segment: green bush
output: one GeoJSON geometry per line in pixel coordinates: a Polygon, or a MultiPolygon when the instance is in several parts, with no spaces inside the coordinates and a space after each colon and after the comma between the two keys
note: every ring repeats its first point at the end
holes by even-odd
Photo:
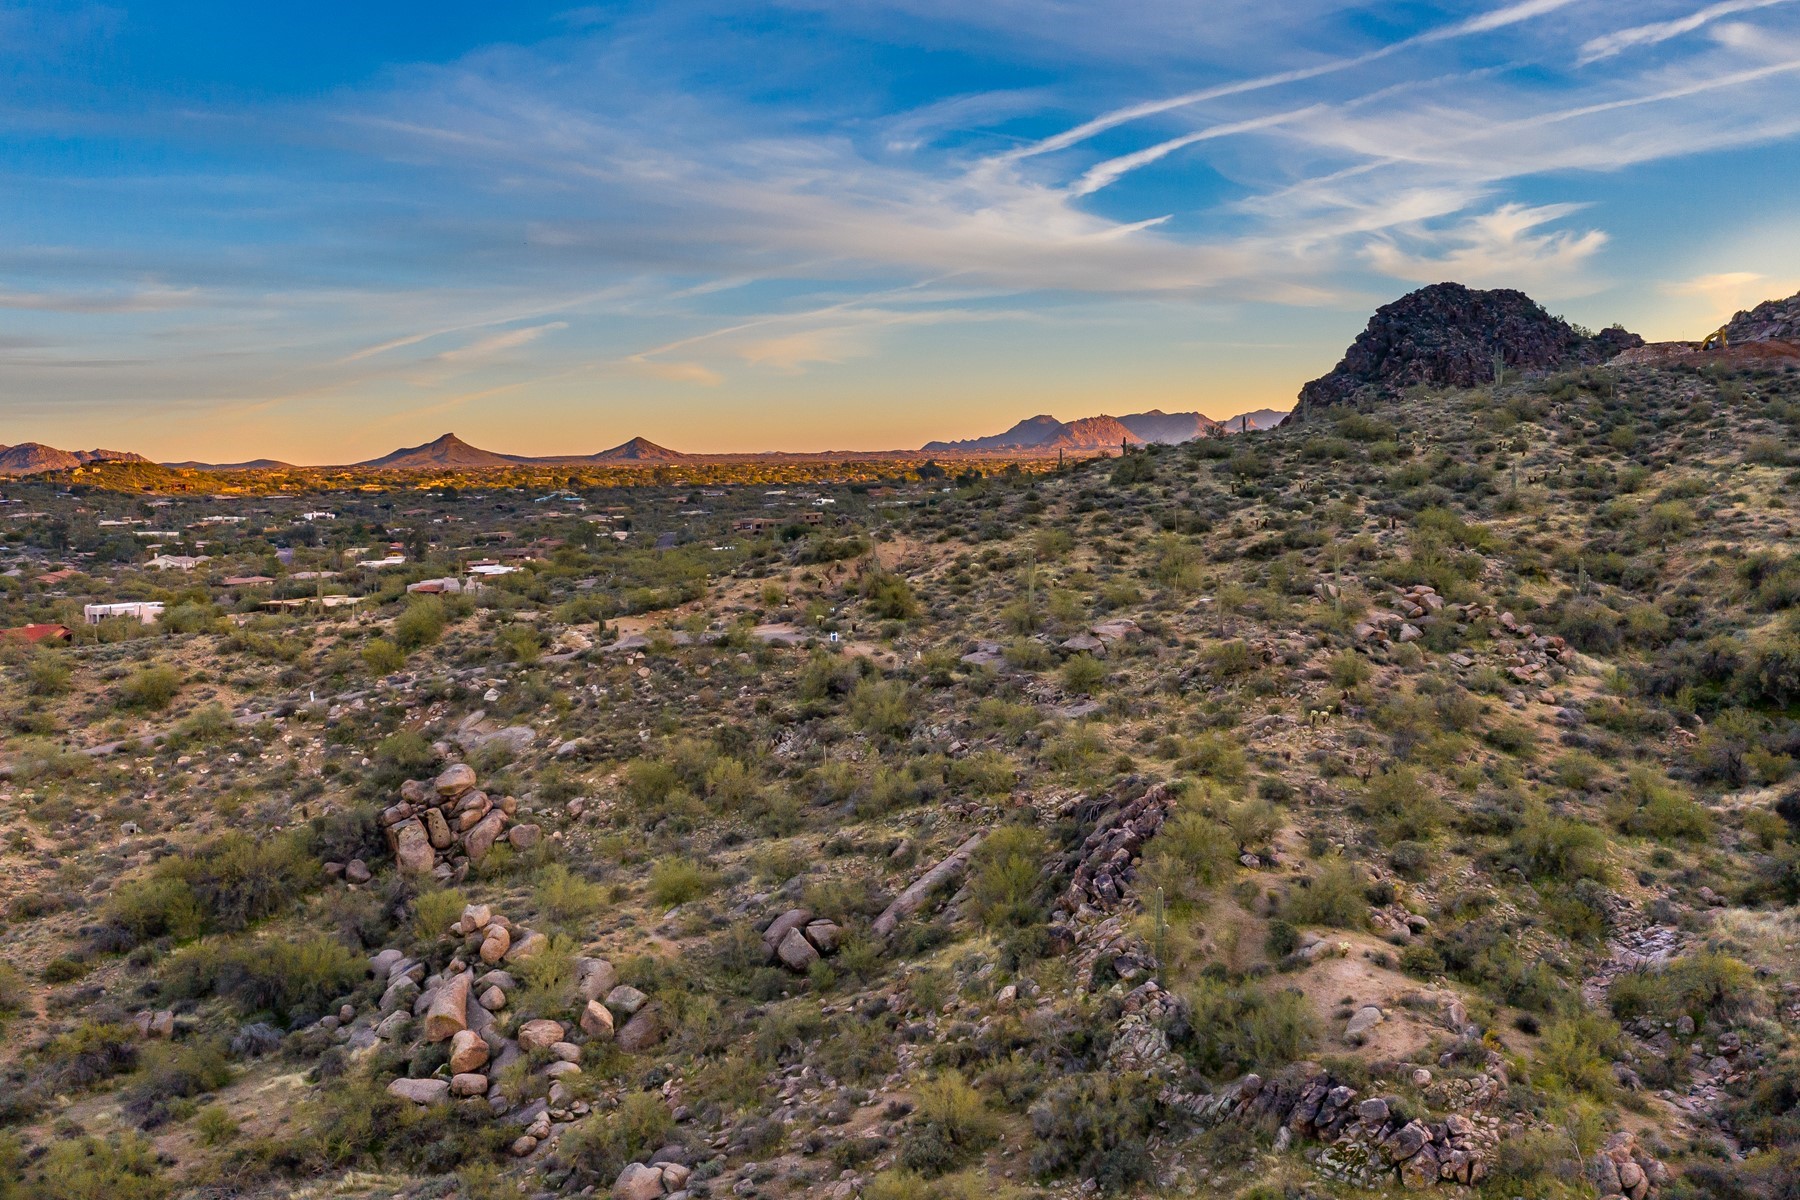
{"type": "Polygon", "coordinates": [[[1528,807],[1523,821],[1511,839],[1510,857],[1529,877],[1571,883],[1580,879],[1606,880],[1605,834],[1594,826],[1572,818],[1551,815],[1542,804],[1534,804],[1528,807]]]}
{"type": "Polygon", "coordinates": [[[402,651],[411,652],[432,644],[438,640],[446,626],[446,615],[443,603],[434,596],[418,596],[413,599],[394,623],[393,640],[402,651]]]}
{"type": "Polygon", "coordinates": [[[853,726],[865,732],[892,737],[902,737],[909,732],[916,718],[916,707],[911,693],[903,681],[863,678],[850,694],[848,713],[853,726]]]}
{"type": "Polygon", "coordinates": [[[413,902],[412,933],[416,943],[427,947],[448,935],[449,927],[458,920],[467,904],[465,895],[456,889],[444,888],[430,888],[419,893],[413,902]]]}
{"type": "Polygon", "coordinates": [[[362,660],[366,668],[372,675],[385,676],[400,671],[405,665],[405,655],[398,645],[384,638],[373,638],[365,645],[361,653],[362,660]]]}
{"type": "Polygon", "coordinates": [[[929,1177],[940,1175],[965,1163],[997,1141],[1002,1130],[999,1118],[988,1106],[982,1094],[953,1071],[946,1071],[915,1088],[915,1112],[898,1159],[904,1169],[929,1177]]]}
{"type": "Polygon", "coordinates": [[[214,994],[231,1000],[247,1012],[269,1011],[295,1024],[319,1014],[363,979],[367,969],[364,959],[329,937],[313,935],[296,939],[243,937],[196,943],[172,954],[161,969],[164,993],[171,998],[198,998],[214,994]]]}
{"type": "Polygon", "coordinates": [[[577,922],[593,916],[599,912],[604,903],[605,891],[601,886],[572,873],[563,864],[551,863],[539,871],[534,884],[534,903],[539,912],[558,922],[577,922]]]}
{"type": "Polygon", "coordinates": [[[1196,1066],[1208,1075],[1279,1067],[1305,1056],[1318,1040],[1317,1024],[1303,996],[1293,989],[1269,991],[1250,983],[1232,984],[1207,978],[1181,992],[1191,1009],[1192,1038],[1187,1049],[1196,1066]]]}
{"type": "Polygon", "coordinates": [[[158,664],[143,667],[124,679],[118,686],[117,703],[120,708],[145,712],[160,711],[167,708],[181,689],[182,681],[178,673],[169,666],[158,664]]]}
{"type": "Polygon", "coordinates": [[[1202,811],[1182,807],[1162,825],[1144,848],[1142,877],[1149,894],[1160,887],[1167,902],[1178,907],[1197,908],[1203,904],[1206,891],[1227,878],[1236,866],[1237,837],[1216,819],[1202,811]]]}
{"type": "Polygon", "coordinates": [[[1285,898],[1282,910],[1284,918],[1296,926],[1319,925],[1344,928],[1361,928],[1367,923],[1369,905],[1364,893],[1364,877],[1359,869],[1340,858],[1332,858],[1325,863],[1319,872],[1290,889],[1285,898]]]}
{"type": "Polygon", "coordinates": [[[1164,1115],[1156,1081],[1139,1074],[1094,1073],[1065,1077],[1050,1087],[1028,1112],[1037,1143],[1030,1160],[1031,1171],[1038,1176],[1094,1179],[1102,1192],[1118,1192],[1149,1178],[1155,1165],[1149,1143],[1164,1115]]]}
{"type": "Polygon", "coordinates": [[[1581,1013],[1555,1020],[1546,1030],[1539,1046],[1534,1080],[1545,1087],[1588,1094],[1601,1099],[1609,1099],[1616,1091],[1618,1086],[1610,1064],[1622,1051],[1618,1029],[1604,1018],[1592,1013],[1581,1013]]]}
{"type": "Polygon", "coordinates": [[[1084,652],[1074,655],[1064,664],[1061,674],[1064,687],[1070,692],[1077,695],[1092,695],[1102,688],[1107,678],[1107,669],[1101,661],[1084,652]]]}
{"type": "Polygon", "coordinates": [[[1033,826],[1014,824],[995,829],[977,848],[972,866],[971,897],[974,912],[987,928],[1016,927],[1037,923],[1043,919],[1046,884],[1045,863],[1049,846],[1042,831],[1033,826]]]}
{"type": "Polygon", "coordinates": [[[1675,960],[1660,972],[1641,972],[1624,975],[1615,981],[1609,992],[1609,1002],[1614,1015],[1622,1021],[1643,1017],[1666,1021],[1674,1014],[1687,1014],[1699,1024],[1726,1024],[1757,1011],[1764,999],[1751,968],[1736,958],[1718,951],[1704,951],[1675,960]]]}
{"type": "Polygon", "coordinates": [[[695,900],[717,889],[723,880],[719,874],[687,859],[668,858],[660,861],[652,868],[649,884],[652,901],[660,907],[671,907],[695,900]]]}
{"type": "Polygon", "coordinates": [[[231,1079],[231,1068],[221,1047],[215,1042],[200,1041],[180,1044],[163,1043],[147,1048],[138,1076],[122,1091],[120,1108],[144,1130],[156,1129],[174,1116],[179,1102],[223,1087],[231,1079]]]}
{"type": "Polygon", "coordinates": [[[603,1181],[608,1187],[627,1163],[641,1161],[663,1145],[673,1127],[673,1120],[666,1101],[656,1092],[634,1092],[625,1096],[614,1112],[600,1114],[569,1127],[557,1143],[557,1159],[588,1179],[603,1181]]]}
{"type": "Polygon", "coordinates": [[[260,841],[241,833],[229,833],[202,845],[190,855],[167,858],[158,863],[147,877],[121,885],[106,907],[106,927],[130,946],[164,935],[184,940],[208,932],[234,932],[286,910],[300,897],[320,885],[324,877],[318,861],[309,852],[307,832],[299,831],[260,841]]]}
{"type": "Polygon", "coordinates": [[[53,1141],[43,1158],[34,1163],[26,1180],[31,1200],[159,1200],[170,1193],[170,1184],[161,1177],[155,1149],[149,1141],[135,1134],[130,1133],[107,1139],[86,1136],[53,1141]]]}

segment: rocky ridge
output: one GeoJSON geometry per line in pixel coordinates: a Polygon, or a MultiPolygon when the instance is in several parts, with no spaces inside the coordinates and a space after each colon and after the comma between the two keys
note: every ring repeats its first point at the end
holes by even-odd
{"type": "Polygon", "coordinates": [[[1643,339],[1617,327],[1592,336],[1551,315],[1523,292],[1507,289],[1480,291],[1451,282],[1422,288],[1378,309],[1334,369],[1302,387],[1294,416],[1303,418],[1329,408],[1366,402],[1396,394],[1410,386],[1472,387],[1493,381],[1497,359],[1507,371],[1540,372],[1604,362],[1623,351],[1643,344],[1643,339]]]}

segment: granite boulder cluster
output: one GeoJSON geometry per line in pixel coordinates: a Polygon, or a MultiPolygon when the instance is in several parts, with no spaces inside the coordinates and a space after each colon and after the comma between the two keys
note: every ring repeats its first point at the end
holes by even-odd
{"type": "Polygon", "coordinates": [[[462,878],[471,864],[479,864],[502,840],[517,849],[527,849],[541,841],[543,833],[539,825],[514,822],[519,802],[511,796],[494,798],[478,788],[474,769],[461,763],[449,766],[434,780],[407,780],[401,787],[399,800],[382,812],[381,823],[388,843],[402,872],[416,876],[430,875],[442,881],[462,878]]]}

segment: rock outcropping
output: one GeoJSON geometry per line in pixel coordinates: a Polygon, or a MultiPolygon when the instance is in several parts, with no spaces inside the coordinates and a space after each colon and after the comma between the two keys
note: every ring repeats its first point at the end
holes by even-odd
{"type": "Polygon", "coordinates": [[[1800,292],[1787,298],[1767,301],[1750,310],[1738,312],[1725,327],[1731,345],[1758,342],[1777,341],[1800,345],[1800,292]]]}
{"type": "Polygon", "coordinates": [[[483,859],[502,838],[523,850],[541,838],[540,826],[511,823],[518,804],[511,796],[495,799],[478,789],[475,771],[463,764],[453,764],[432,781],[409,780],[402,786],[400,800],[382,812],[381,824],[399,868],[406,873],[448,879],[483,859]]]}
{"type": "Polygon", "coordinates": [[[1411,385],[1468,387],[1493,381],[1496,357],[1510,370],[1537,372],[1605,362],[1623,351],[1643,344],[1642,338],[1615,327],[1591,337],[1549,313],[1523,293],[1510,289],[1479,291],[1454,283],[1441,283],[1417,290],[1379,309],[1333,371],[1303,386],[1294,416],[1300,419],[1327,408],[1390,396],[1411,385]]]}

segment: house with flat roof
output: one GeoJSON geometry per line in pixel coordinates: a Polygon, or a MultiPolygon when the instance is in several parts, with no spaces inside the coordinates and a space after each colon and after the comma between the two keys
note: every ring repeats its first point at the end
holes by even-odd
{"type": "Polygon", "coordinates": [[[88,625],[98,625],[104,620],[117,618],[134,619],[145,625],[157,623],[163,613],[165,606],[162,602],[136,601],[93,604],[85,605],[83,611],[84,619],[88,625]]]}

